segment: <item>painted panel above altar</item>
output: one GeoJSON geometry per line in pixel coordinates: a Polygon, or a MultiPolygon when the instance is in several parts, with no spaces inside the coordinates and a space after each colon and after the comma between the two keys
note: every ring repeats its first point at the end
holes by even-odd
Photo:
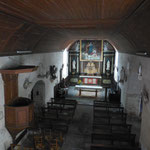
{"type": "Polygon", "coordinates": [[[103,59],[103,41],[101,40],[80,40],[80,61],[102,61],[103,59]]]}

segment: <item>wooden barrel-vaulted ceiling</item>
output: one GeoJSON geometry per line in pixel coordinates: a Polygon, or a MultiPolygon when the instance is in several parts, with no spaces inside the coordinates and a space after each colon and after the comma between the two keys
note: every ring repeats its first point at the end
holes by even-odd
{"type": "Polygon", "coordinates": [[[138,51],[144,51],[150,49],[150,43],[147,38],[150,36],[149,32],[150,30],[150,21],[148,20],[150,17],[150,2],[147,0],[0,0],[0,55],[14,55],[19,50],[29,50],[34,52],[32,53],[46,52],[59,51],[63,49],[67,46],[74,41],[78,39],[98,39],[102,38],[107,39],[114,45],[122,52],[134,53],[136,49],[138,51]],[[121,48],[126,46],[128,44],[128,48],[121,48]]]}

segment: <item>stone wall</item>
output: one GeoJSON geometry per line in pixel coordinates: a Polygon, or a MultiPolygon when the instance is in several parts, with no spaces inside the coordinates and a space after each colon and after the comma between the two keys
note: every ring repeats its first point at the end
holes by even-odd
{"type": "Polygon", "coordinates": [[[140,117],[140,110],[141,99],[142,95],[141,94],[143,90],[144,86],[150,96],[150,58],[133,55],[125,54],[121,53],[117,53],[116,57],[115,68],[115,73],[114,77],[117,82],[119,83],[119,87],[121,88],[121,101],[125,108],[127,113],[131,115],[130,116],[128,115],[132,120],[141,120],[141,124],[137,125],[140,126],[137,128],[141,128],[140,140],[142,149],[145,150],[150,150],[150,133],[149,135],[150,127],[150,118],[149,120],[150,112],[150,102],[146,103],[143,103],[143,106],[142,117],[140,117]],[[126,81],[122,82],[119,82],[120,76],[120,72],[122,67],[124,67],[126,76],[126,81]],[[140,78],[138,78],[138,72],[140,64],[142,67],[142,77],[140,78]]]}

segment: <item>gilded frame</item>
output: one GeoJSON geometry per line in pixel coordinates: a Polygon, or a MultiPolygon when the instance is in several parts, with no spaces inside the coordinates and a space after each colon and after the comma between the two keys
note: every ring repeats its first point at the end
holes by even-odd
{"type": "Polygon", "coordinates": [[[80,61],[91,61],[98,62],[103,61],[103,40],[80,40],[80,61]]]}

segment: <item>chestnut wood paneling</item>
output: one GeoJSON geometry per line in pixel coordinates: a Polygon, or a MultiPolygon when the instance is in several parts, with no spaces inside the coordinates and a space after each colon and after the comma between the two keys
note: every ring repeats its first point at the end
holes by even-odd
{"type": "Polygon", "coordinates": [[[38,25],[31,24],[24,21],[20,19],[18,19],[9,15],[3,14],[5,13],[0,13],[0,54],[2,55],[6,55],[10,54],[11,55],[16,54],[16,51],[19,50],[33,50],[35,46],[46,32],[47,30],[47,29],[38,25]]]}
{"type": "Polygon", "coordinates": [[[149,43],[150,35],[150,5],[150,1],[147,1],[139,10],[127,20],[121,28],[120,31],[120,33],[126,37],[126,38],[132,42],[135,47],[138,53],[139,52],[147,52],[149,55],[150,57],[150,41],[149,43]]]}
{"type": "MultiPolygon", "coordinates": [[[[127,21],[128,17],[132,17],[135,11],[146,0],[0,0],[0,55],[16,55],[16,50],[29,50],[34,53],[45,52],[51,52],[60,51],[68,46],[72,42],[79,39],[98,39],[109,36],[104,36],[108,33],[110,37],[117,37],[119,32],[124,35],[133,43],[133,35],[136,36],[135,45],[140,46],[139,50],[143,48],[138,42],[141,35],[147,31],[141,31],[145,27],[141,25],[136,26],[138,23],[138,18],[134,17],[132,21],[128,22],[127,26],[124,28],[119,28],[127,21]],[[132,32],[135,28],[136,30],[134,34],[132,32]],[[136,24],[134,23],[134,19],[136,19],[136,24]],[[129,27],[131,29],[124,29],[129,27]],[[139,35],[135,34],[139,32],[139,35]],[[120,29],[120,32],[117,30],[120,29]]],[[[148,45],[149,40],[146,40],[149,38],[149,34],[146,33],[147,37],[142,37],[142,41],[148,45]]],[[[147,16],[146,18],[140,19],[142,24],[143,24],[147,27],[145,23],[147,20],[147,16]]],[[[144,13],[150,12],[148,8],[145,12],[144,13]]],[[[143,46],[148,49],[149,46],[143,46]]]]}
{"type": "Polygon", "coordinates": [[[5,105],[7,105],[11,103],[14,99],[18,97],[18,75],[16,74],[12,75],[6,74],[2,74],[3,79],[5,84],[4,85],[4,89],[5,101],[5,105]]]}
{"type": "Polygon", "coordinates": [[[36,70],[37,70],[38,67],[37,66],[33,66],[29,65],[30,66],[25,65],[24,66],[20,66],[12,68],[13,67],[5,69],[0,69],[0,74],[1,72],[4,76],[4,74],[10,75],[22,73],[27,73],[32,72],[36,70]]]}
{"type": "Polygon", "coordinates": [[[23,108],[21,108],[20,106],[19,110],[17,107],[16,112],[16,119],[17,117],[16,124],[16,128],[18,125],[18,128],[20,124],[21,128],[23,126],[24,127],[25,126],[29,126],[29,115],[28,108],[23,107],[25,108],[21,107],[23,108]]]}
{"type": "Polygon", "coordinates": [[[15,124],[17,119],[16,118],[16,112],[15,111],[11,111],[13,110],[8,107],[5,107],[5,114],[7,117],[5,119],[7,125],[10,126],[16,126],[16,124],[15,124]],[[11,116],[11,117],[10,118],[10,116],[11,116]]]}
{"type": "Polygon", "coordinates": [[[13,137],[14,140],[16,136],[21,130],[22,130],[30,126],[33,121],[33,116],[34,110],[33,103],[31,104],[30,105],[21,107],[9,106],[6,105],[5,107],[6,121],[6,126],[9,131],[13,137]]]}
{"type": "Polygon", "coordinates": [[[43,25],[49,27],[70,27],[81,27],[85,27],[86,25],[90,27],[97,26],[98,23],[100,25],[104,23],[105,25],[108,23],[113,25],[117,20],[117,22],[123,19],[132,13],[136,7],[143,1],[141,0],[88,0],[37,0],[39,1],[33,0],[21,0],[23,1],[17,0],[13,1],[9,0],[1,0],[0,3],[0,10],[4,12],[23,19],[27,20],[27,21],[43,25]]]}

